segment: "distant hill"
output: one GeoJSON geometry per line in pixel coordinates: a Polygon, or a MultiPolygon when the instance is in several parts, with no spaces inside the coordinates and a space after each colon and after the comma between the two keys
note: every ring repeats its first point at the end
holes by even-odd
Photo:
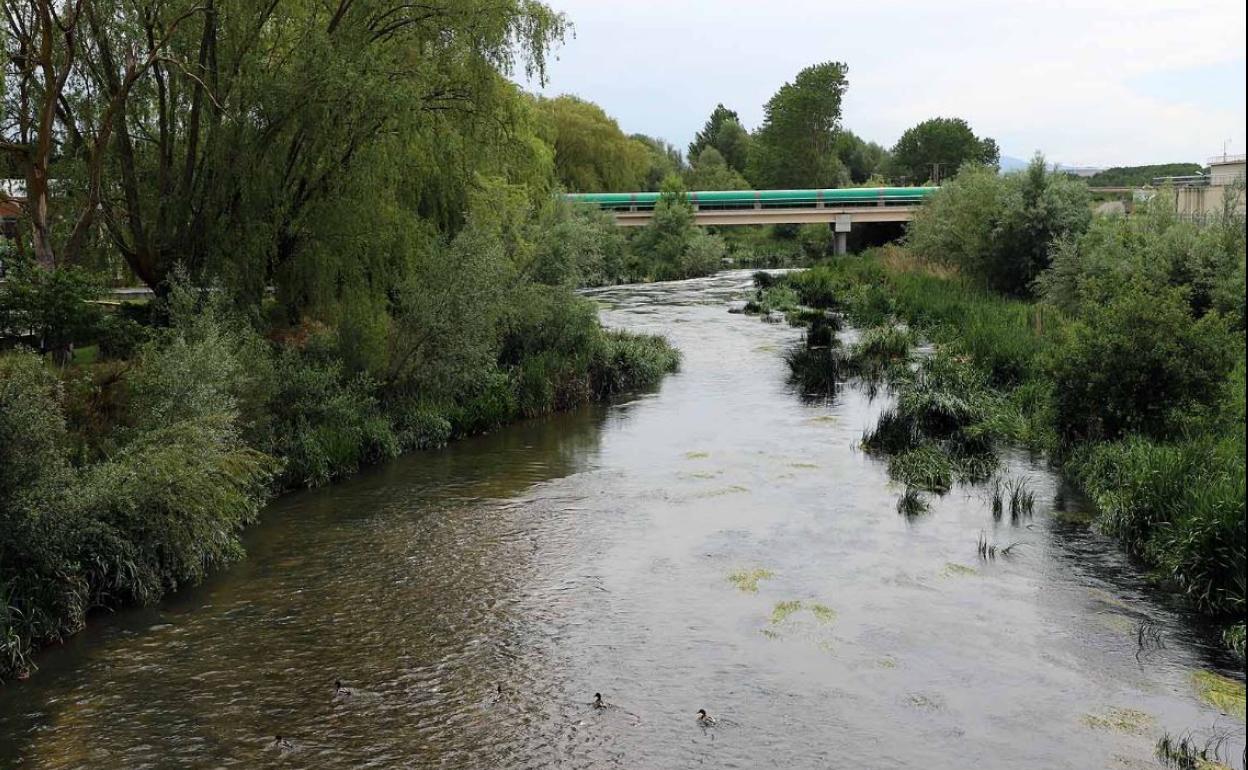
{"type": "Polygon", "coordinates": [[[1025,169],[1029,162],[1026,160],[1015,157],[1002,155],[999,160],[999,168],[1002,173],[1008,173],[1025,169]]]}
{"type": "Polygon", "coordinates": [[[1131,187],[1149,185],[1155,177],[1196,175],[1202,172],[1202,166],[1197,163],[1171,163],[1128,167],[1114,167],[1103,170],[1087,178],[1089,186],[1120,187],[1131,187]]]}

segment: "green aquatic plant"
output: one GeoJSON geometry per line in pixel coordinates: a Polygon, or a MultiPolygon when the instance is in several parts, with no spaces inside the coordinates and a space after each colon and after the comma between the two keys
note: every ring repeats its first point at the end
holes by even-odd
{"type": "Polygon", "coordinates": [[[746,570],[739,570],[730,574],[727,579],[732,583],[740,590],[747,593],[758,593],[758,585],[760,581],[774,577],[774,573],[769,570],[761,568],[746,570]]]}
{"type": "Polygon", "coordinates": [[[837,347],[826,347],[814,348],[803,346],[795,346],[785,353],[785,359],[790,371],[789,382],[805,396],[818,396],[829,397],[835,395],[844,379],[844,352],[837,347]]]}
{"type": "Polygon", "coordinates": [[[1200,699],[1229,715],[1244,715],[1246,706],[1245,685],[1244,681],[1237,681],[1211,671],[1199,670],[1192,673],[1192,681],[1197,689],[1200,699]]]}
{"type": "Polygon", "coordinates": [[[1110,730],[1135,734],[1145,734],[1156,721],[1153,716],[1145,712],[1133,709],[1121,708],[1110,708],[1101,714],[1086,714],[1081,718],[1084,724],[1095,729],[1110,730]]]}
{"type": "Polygon", "coordinates": [[[948,492],[953,482],[953,466],[947,455],[934,446],[925,445],[891,457],[888,466],[888,471],[891,478],[910,487],[938,494],[948,492]]]}
{"type": "Polygon", "coordinates": [[[770,622],[774,625],[782,623],[802,608],[802,604],[800,600],[790,600],[776,603],[771,614],[770,622]]]}
{"type": "Polygon", "coordinates": [[[1166,766],[1178,770],[1231,770],[1230,766],[1222,763],[1218,757],[1225,740],[1223,735],[1215,735],[1202,742],[1198,742],[1196,738],[1189,734],[1176,738],[1165,732],[1155,745],[1155,757],[1166,766]]]}
{"type": "Polygon", "coordinates": [[[820,603],[814,603],[809,608],[817,621],[823,624],[828,624],[835,620],[837,614],[835,610],[828,606],[820,603]]]}
{"type": "Polygon", "coordinates": [[[928,511],[930,506],[920,490],[910,487],[908,487],[899,498],[896,507],[898,513],[907,517],[912,517],[920,515],[928,511]]]}

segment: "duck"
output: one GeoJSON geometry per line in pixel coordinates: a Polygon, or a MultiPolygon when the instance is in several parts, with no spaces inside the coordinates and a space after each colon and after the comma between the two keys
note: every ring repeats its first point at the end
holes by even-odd
{"type": "Polygon", "coordinates": [[[707,713],[706,709],[699,709],[697,713],[697,720],[700,725],[706,727],[717,725],[717,720],[707,713]]]}
{"type": "Polygon", "coordinates": [[[354,694],[351,689],[343,686],[341,680],[335,680],[334,699],[342,699],[349,698],[354,694]]]}
{"type": "Polygon", "coordinates": [[[275,736],[272,746],[282,751],[288,751],[292,749],[294,745],[288,740],[279,734],[275,736]]]}
{"type": "Polygon", "coordinates": [[[606,708],[606,704],[604,702],[600,693],[595,693],[593,702],[591,704],[593,708],[598,709],[602,709],[606,708]]]}

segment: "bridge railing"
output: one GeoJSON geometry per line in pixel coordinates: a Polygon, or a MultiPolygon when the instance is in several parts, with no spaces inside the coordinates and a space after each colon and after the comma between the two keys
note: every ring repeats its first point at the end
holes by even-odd
{"type": "MultiPolygon", "coordinates": [[[[890,187],[886,188],[850,188],[790,190],[702,191],[695,191],[685,194],[696,210],[726,210],[781,209],[878,206],[912,206],[922,202],[938,188],[934,187],[890,187]]],[[[607,210],[628,212],[652,210],[662,195],[656,192],[632,193],[582,193],[566,194],[566,198],[572,201],[592,204],[607,210]]]]}

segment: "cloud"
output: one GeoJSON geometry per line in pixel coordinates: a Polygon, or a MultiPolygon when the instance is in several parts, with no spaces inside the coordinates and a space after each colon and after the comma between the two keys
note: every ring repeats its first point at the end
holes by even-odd
{"type": "Polygon", "coordinates": [[[548,0],[571,17],[576,30],[552,63],[547,93],[574,93],[602,104],[629,131],[641,131],[684,145],[719,101],[739,111],[748,126],[761,122],[764,101],[804,66],[829,59],[848,63],[851,83],[845,105],[845,124],[865,137],[890,146],[908,126],[935,115],[966,117],[980,134],[996,137],[1005,153],[1024,156],[1041,149],[1054,161],[1103,165],[1206,159],[1231,139],[1231,151],[1245,151],[1245,97],[1242,78],[1208,75],[1245,69],[1245,12],[1242,2],[1114,0],[1099,2],[993,2],[974,0],[899,0],[871,3],[716,0],[548,0]]]}

